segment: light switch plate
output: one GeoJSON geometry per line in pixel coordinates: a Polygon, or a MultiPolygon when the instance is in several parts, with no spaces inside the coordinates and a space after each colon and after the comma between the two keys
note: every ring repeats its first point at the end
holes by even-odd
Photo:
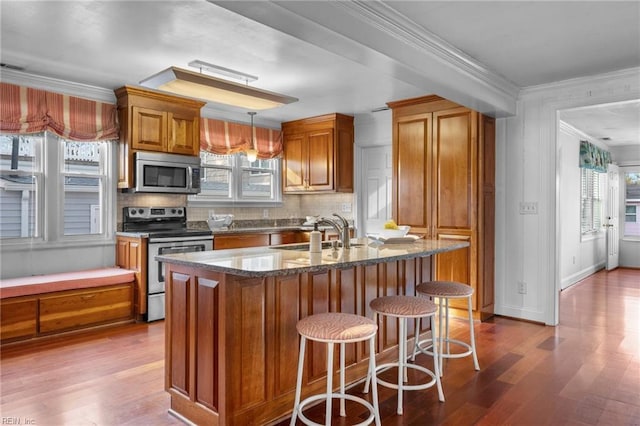
{"type": "Polygon", "coordinates": [[[520,202],[519,209],[521,215],[531,214],[533,215],[537,215],[538,213],[538,206],[537,202],[526,202],[522,201],[524,202],[520,202]]]}

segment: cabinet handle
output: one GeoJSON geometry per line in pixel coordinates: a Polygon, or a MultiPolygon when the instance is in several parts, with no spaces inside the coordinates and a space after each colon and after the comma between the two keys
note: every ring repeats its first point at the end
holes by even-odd
{"type": "Polygon", "coordinates": [[[89,300],[95,297],[96,296],[95,292],[94,294],[82,295],[81,294],[81,299],[84,300],[89,300]]]}

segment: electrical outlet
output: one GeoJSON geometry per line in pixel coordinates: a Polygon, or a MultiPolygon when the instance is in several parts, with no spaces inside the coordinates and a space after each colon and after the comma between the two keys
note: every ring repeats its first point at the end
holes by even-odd
{"type": "Polygon", "coordinates": [[[341,207],[341,211],[344,212],[351,212],[352,208],[352,207],[351,203],[342,203],[341,207]]]}
{"type": "Polygon", "coordinates": [[[263,209],[263,218],[269,218],[269,210],[267,209],[263,209]]]}
{"type": "Polygon", "coordinates": [[[518,293],[521,294],[526,294],[527,292],[527,286],[526,282],[520,281],[518,283],[518,293]]]}
{"type": "Polygon", "coordinates": [[[520,214],[523,215],[528,214],[537,215],[538,213],[538,206],[537,202],[526,202],[522,201],[524,202],[520,202],[519,206],[520,214]]]}

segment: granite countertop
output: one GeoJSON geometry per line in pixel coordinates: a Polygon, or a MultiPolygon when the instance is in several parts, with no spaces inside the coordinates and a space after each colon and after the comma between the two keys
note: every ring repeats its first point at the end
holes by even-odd
{"type": "Polygon", "coordinates": [[[156,256],[156,259],[164,262],[248,277],[258,277],[297,274],[305,272],[316,272],[332,269],[336,269],[430,256],[435,254],[454,250],[470,246],[467,242],[419,239],[414,242],[395,244],[385,244],[365,238],[352,239],[352,244],[358,245],[347,250],[340,248],[335,251],[331,248],[323,249],[321,253],[311,253],[307,250],[290,250],[283,247],[297,246],[301,244],[292,244],[279,246],[221,250],[156,256]]]}

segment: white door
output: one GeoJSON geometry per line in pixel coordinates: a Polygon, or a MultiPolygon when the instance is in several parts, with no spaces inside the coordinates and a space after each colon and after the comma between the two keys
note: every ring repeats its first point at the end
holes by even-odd
{"type": "Polygon", "coordinates": [[[608,179],[607,208],[605,224],[606,230],[606,238],[607,252],[606,269],[611,270],[618,267],[619,263],[619,226],[620,222],[619,187],[619,167],[611,164],[608,167],[608,179]]]}
{"type": "Polygon", "coordinates": [[[391,146],[375,146],[362,148],[362,158],[361,170],[363,170],[362,179],[362,187],[360,205],[363,206],[362,216],[363,220],[363,233],[359,235],[366,235],[367,232],[375,232],[383,227],[385,221],[389,220],[392,214],[391,205],[392,175],[392,161],[391,146]]]}

